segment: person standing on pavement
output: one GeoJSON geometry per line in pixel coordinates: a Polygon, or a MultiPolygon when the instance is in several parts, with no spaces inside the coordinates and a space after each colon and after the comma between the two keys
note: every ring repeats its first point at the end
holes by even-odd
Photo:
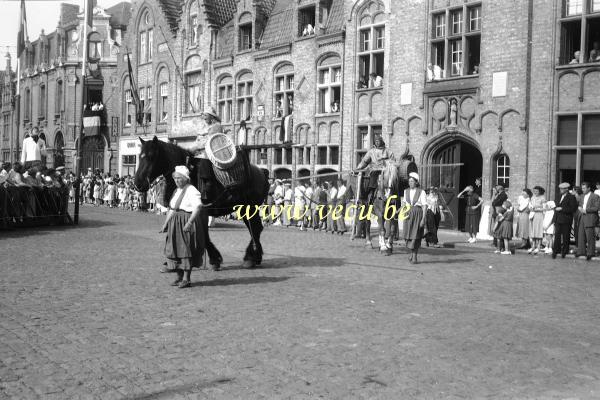
{"type": "Polygon", "coordinates": [[[426,197],[427,208],[426,211],[426,229],[427,233],[425,236],[427,246],[432,245],[437,248],[440,247],[437,234],[443,213],[443,197],[440,195],[437,187],[432,187],[426,197]]]}
{"type": "Polygon", "coordinates": [[[292,206],[293,192],[291,188],[291,183],[287,181],[284,185],[283,204],[282,222],[283,226],[288,227],[291,225],[293,218],[290,218],[290,216],[293,216],[292,210],[292,206]]]}
{"type": "Polygon", "coordinates": [[[282,222],[282,216],[283,212],[280,213],[283,203],[284,194],[284,190],[281,179],[275,179],[275,188],[273,194],[273,200],[274,206],[276,210],[275,214],[276,216],[274,221],[272,221],[274,226],[279,226],[282,222]]]}
{"type": "Polygon", "coordinates": [[[598,223],[598,212],[600,208],[600,197],[591,191],[591,184],[588,182],[581,183],[582,195],[579,200],[579,211],[581,215],[577,233],[578,238],[577,243],[577,257],[586,255],[586,260],[589,261],[595,256],[595,240],[596,238],[595,229],[598,223]]]}
{"type": "Polygon", "coordinates": [[[336,225],[333,216],[334,211],[337,204],[337,198],[338,190],[334,183],[332,184],[328,192],[328,198],[327,202],[328,206],[327,219],[327,227],[326,232],[330,230],[333,235],[336,230],[336,225]]]}
{"type": "Polygon", "coordinates": [[[345,183],[344,179],[338,179],[338,186],[337,199],[336,206],[342,206],[339,215],[340,216],[336,215],[335,223],[337,230],[337,234],[343,235],[347,231],[345,221],[345,216],[346,206],[348,199],[348,192],[345,183]]]}
{"type": "Polygon", "coordinates": [[[176,271],[179,277],[171,284],[180,288],[186,288],[191,286],[191,268],[198,268],[202,266],[205,244],[204,231],[202,227],[207,221],[206,213],[202,213],[202,202],[200,193],[190,182],[190,172],[186,166],[176,166],[172,175],[177,187],[169,202],[169,211],[160,232],[167,233],[164,249],[164,254],[167,259],[167,268],[176,271]]]}
{"type": "Polygon", "coordinates": [[[513,228],[514,210],[512,204],[509,200],[505,200],[502,206],[498,211],[497,222],[495,229],[496,237],[498,240],[497,249],[494,253],[499,253],[503,255],[511,255],[510,246],[510,241],[513,236],[513,228]]]}
{"type": "MultiPolygon", "coordinates": [[[[496,221],[499,210],[501,210],[504,202],[508,199],[508,197],[502,185],[496,185],[496,196],[492,200],[491,206],[492,212],[492,221],[496,221]]],[[[496,236],[494,234],[493,246],[496,247],[498,245],[496,236]]],[[[503,241],[500,241],[500,246],[501,252],[503,249],[503,241]]]]}
{"type": "Polygon", "coordinates": [[[328,204],[329,192],[330,187],[329,182],[325,181],[322,185],[319,195],[318,201],[317,212],[319,224],[319,231],[323,230],[327,231],[327,217],[326,215],[328,211],[327,208],[328,204]]]}
{"type": "Polygon", "coordinates": [[[411,250],[411,254],[409,261],[413,264],[417,264],[418,251],[421,245],[421,241],[424,233],[425,219],[425,215],[424,210],[427,205],[425,191],[419,187],[419,175],[412,171],[409,175],[409,188],[405,189],[402,201],[402,208],[406,205],[410,206],[408,217],[403,222],[403,238],[405,239],[407,248],[411,250]]]}
{"type": "Polygon", "coordinates": [[[31,136],[25,138],[22,145],[21,163],[24,167],[25,171],[33,167],[39,168],[46,167],[43,165],[42,159],[47,153],[45,141],[39,137],[39,127],[34,127],[31,132],[31,136]]]}
{"type": "Polygon", "coordinates": [[[545,190],[540,186],[535,186],[533,189],[533,195],[530,204],[530,227],[529,234],[532,242],[532,246],[527,252],[536,255],[541,251],[541,246],[544,235],[544,213],[546,200],[544,196],[545,190]]]}
{"type": "Polygon", "coordinates": [[[458,198],[466,198],[467,203],[466,206],[466,212],[465,229],[469,235],[468,243],[475,243],[477,234],[479,230],[479,226],[481,217],[481,205],[483,204],[483,200],[479,196],[474,190],[473,186],[467,186],[462,192],[458,194],[458,198]]]}
{"type": "Polygon", "coordinates": [[[554,260],[559,252],[564,259],[569,250],[570,235],[574,214],[578,209],[578,204],[574,195],[568,192],[571,184],[564,182],[559,185],[560,199],[558,204],[554,211],[554,219],[555,231],[552,257],[554,260]]]}
{"type": "Polygon", "coordinates": [[[310,184],[310,181],[307,181],[306,185],[305,194],[305,199],[306,207],[305,205],[306,210],[304,218],[304,224],[306,229],[310,228],[312,224],[312,218],[314,206],[313,200],[313,196],[314,192],[313,185],[310,184]]]}
{"type": "Polygon", "coordinates": [[[530,235],[530,207],[533,194],[531,190],[525,187],[519,197],[517,203],[517,207],[518,217],[515,237],[521,238],[521,243],[517,249],[532,249],[531,244],[529,239],[530,235]]]}

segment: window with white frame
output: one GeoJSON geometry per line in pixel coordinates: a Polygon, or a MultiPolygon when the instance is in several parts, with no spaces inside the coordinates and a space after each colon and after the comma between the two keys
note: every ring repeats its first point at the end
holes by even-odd
{"type": "Polygon", "coordinates": [[[218,81],[217,88],[217,110],[218,114],[221,119],[222,123],[231,123],[233,115],[232,116],[233,106],[233,81],[231,76],[225,76],[218,81]]]}
{"type": "Polygon", "coordinates": [[[317,82],[318,94],[318,113],[339,113],[341,108],[341,88],[342,76],[341,61],[339,56],[330,56],[320,62],[317,72],[318,78],[317,82]]]}
{"type": "Polygon", "coordinates": [[[294,87],[294,76],[293,67],[291,64],[287,64],[280,67],[276,72],[274,78],[275,87],[274,88],[274,114],[275,118],[280,118],[293,113],[294,87]]]}
{"type": "Polygon", "coordinates": [[[160,94],[160,98],[158,106],[159,106],[158,114],[159,118],[159,122],[167,122],[168,114],[168,104],[169,86],[168,82],[164,82],[159,85],[160,94]]]}
{"type": "Polygon", "coordinates": [[[124,116],[123,120],[125,124],[125,126],[131,126],[133,118],[134,110],[134,106],[132,103],[132,93],[130,89],[126,89],[124,92],[124,116]]]}
{"type": "Polygon", "coordinates": [[[303,7],[298,10],[298,37],[304,37],[314,35],[315,33],[316,8],[313,4],[313,6],[303,7]]]}
{"type": "Polygon", "coordinates": [[[364,156],[367,152],[373,145],[376,137],[381,137],[382,133],[382,125],[359,125],[357,128],[357,137],[355,153],[356,153],[356,157],[355,164],[358,165],[364,156]]]}
{"type": "Polygon", "coordinates": [[[24,120],[26,121],[30,121],[31,119],[31,92],[30,88],[26,88],[25,90],[24,103],[24,120]]]}
{"type": "Polygon", "coordinates": [[[44,85],[40,85],[39,90],[39,108],[38,106],[39,114],[39,119],[46,119],[47,106],[46,91],[46,86],[44,85]]]}
{"type": "Polygon", "coordinates": [[[441,79],[449,77],[478,74],[480,61],[481,34],[482,18],[480,2],[466,2],[463,6],[444,9],[432,14],[432,29],[430,43],[430,62],[433,69],[431,79],[441,79]]]}
{"type": "Polygon", "coordinates": [[[339,162],[339,145],[319,145],[317,148],[316,161],[316,165],[337,165],[339,162]]]}
{"type": "MultiPolygon", "coordinates": [[[[146,123],[148,123],[152,122],[152,94],[153,94],[152,90],[152,86],[148,86],[146,89],[146,106],[141,108],[144,110],[144,115],[146,123]]],[[[142,91],[144,90],[143,88],[142,91]]]]}
{"type": "Polygon", "coordinates": [[[562,17],[560,21],[561,29],[561,45],[560,64],[596,63],[600,61],[600,0],[563,0],[563,10],[562,17]]]}
{"type": "Polygon", "coordinates": [[[150,11],[146,11],[141,21],[138,29],[139,33],[139,42],[138,63],[141,64],[146,63],[152,61],[153,53],[153,22],[149,12],[150,11]]]}
{"type": "Polygon", "coordinates": [[[252,23],[247,23],[239,26],[239,43],[238,50],[243,51],[252,49],[252,23]]]}
{"type": "Polygon", "coordinates": [[[55,99],[55,115],[60,115],[61,111],[63,111],[63,81],[61,80],[57,80],[56,84],[55,99]]]}
{"type": "Polygon", "coordinates": [[[379,87],[383,85],[384,75],[385,46],[385,17],[383,3],[378,3],[377,8],[372,6],[364,9],[359,16],[359,28],[358,59],[359,67],[358,69],[359,89],[366,88],[379,87]]]}
{"type": "Polygon", "coordinates": [[[505,154],[501,154],[496,156],[495,163],[495,185],[501,185],[505,188],[509,188],[510,178],[510,162],[509,157],[505,154]]]}
{"type": "Polygon", "coordinates": [[[200,113],[202,110],[202,89],[203,77],[201,71],[194,71],[186,74],[186,102],[185,107],[186,113],[200,113]]]}
{"type": "Polygon", "coordinates": [[[236,99],[237,99],[236,106],[236,120],[238,121],[247,120],[252,117],[253,113],[253,77],[252,73],[245,73],[239,77],[237,82],[236,99]]]}

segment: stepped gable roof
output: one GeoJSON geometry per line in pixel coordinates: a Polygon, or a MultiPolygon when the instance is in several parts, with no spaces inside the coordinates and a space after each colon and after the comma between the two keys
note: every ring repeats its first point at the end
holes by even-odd
{"type": "Polygon", "coordinates": [[[330,14],[326,23],[325,30],[326,33],[338,32],[344,29],[344,19],[343,12],[344,14],[343,4],[343,0],[333,0],[331,5],[330,14]]]}
{"type": "Polygon", "coordinates": [[[175,33],[178,29],[180,20],[183,12],[184,4],[184,0],[158,0],[158,3],[169,25],[171,31],[175,33]]]}
{"type": "Polygon", "coordinates": [[[107,14],[111,15],[109,23],[113,27],[120,27],[127,26],[129,22],[131,15],[131,2],[124,1],[105,10],[107,14]]]}
{"type": "Polygon", "coordinates": [[[294,7],[293,2],[286,0],[277,0],[272,10],[263,34],[261,45],[261,48],[268,48],[283,44],[290,43],[293,39],[295,30],[293,24],[289,22],[294,20],[294,7]]]}
{"type": "Polygon", "coordinates": [[[228,23],[233,17],[236,11],[237,7],[237,0],[204,0],[203,2],[206,15],[208,22],[211,24],[217,25],[218,27],[222,27],[228,23]]]}

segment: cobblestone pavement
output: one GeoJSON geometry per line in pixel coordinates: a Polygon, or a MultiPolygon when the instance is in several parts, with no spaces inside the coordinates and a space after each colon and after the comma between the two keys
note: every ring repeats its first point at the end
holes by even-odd
{"type": "Polygon", "coordinates": [[[164,217],[83,206],[80,227],[32,229],[0,233],[0,398],[87,399],[588,399],[600,398],[600,263],[569,259],[552,261],[549,257],[499,256],[484,247],[424,249],[419,266],[409,264],[404,249],[387,258],[346,237],[271,227],[262,235],[266,255],[263,268],[252,270],[238,268],[249,236],[239,223],[226,223],[212,229],[213,240],[225,256],[224,271],[193,271],[194,287],[185,290],[168,286],[174,275],[159,273],[164,236],[157,233],[164,217]]]}

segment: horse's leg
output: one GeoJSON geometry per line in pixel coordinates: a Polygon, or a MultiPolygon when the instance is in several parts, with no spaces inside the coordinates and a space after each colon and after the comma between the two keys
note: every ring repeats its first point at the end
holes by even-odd
{"type": "Polygon", "coordinates": [[[256,248],[253,236],[253,232],[251,222],[246,218],[244,218],[243,221],[247,228],[251,236],[250,242],[248,244],[246,248],[245,254],[243,259],[244,261],[242,265],[245,268],[253,268],[257,266],[255,252],[256,254],[256,248]]]}
{"type": "Polygon", "coordinates": [[[208,221],[208,216],[204,216],[202,223],[205,236],[205,248],[207,252],[209,259],[209,263],[214,271],[218,271],[223,261],[222,255],[218,250],[214,244],[210,239],[208,221]]]}
{"type": "Polygon", "coordinates": [[[264,228],[263,229],[262,219],[257,214],[249,222],[251,233],[252,239],[254,243],[254,254],[256,265],[260,265],[262,261],[263,252],[262,245],[260,240],[261,234],[264,228]]]}

